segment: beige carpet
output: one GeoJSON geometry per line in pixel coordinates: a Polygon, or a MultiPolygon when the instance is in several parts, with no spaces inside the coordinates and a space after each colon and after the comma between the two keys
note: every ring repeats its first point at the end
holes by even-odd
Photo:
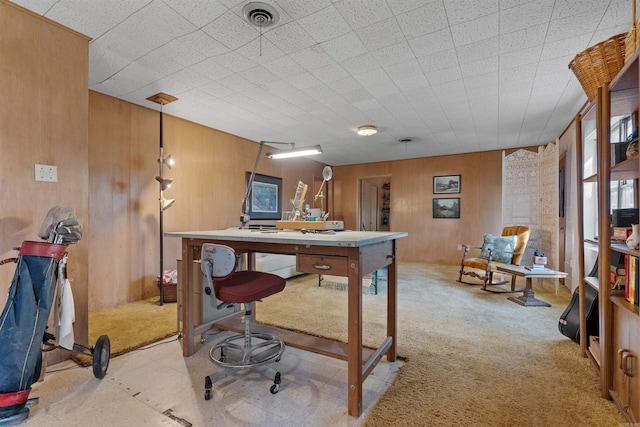
{"type": "MultiPolygon", "coordinates": [[[[111,347],[111,358],[169,337],[177,333],[177,303],[167,303],[158,306],[159,297],[133,302],[94,312],[90,312],[88,316],[88,337],[90,345],[94,345],[100,335],[108,335],[111,347]]],[[[84,365],[91,364],[91,358],[83,355],[74,355],[74,359],[84,365]]]]}
{"type": "MultiPolygon", "coordinates": [[[[375,426],[618,426],[626,421],[613,402],[600,398],[598,376],[590,361],[579,356],[579,346],[558,332],[558,320],[571,298],[566,288],[556,297],[554,284],[535,285],[536,296],[550,303],[552,307],[523,307],[507,300],[508,295],[485,292],[476,287],[456,283],[458,267],[402,263],[399,269],[398,326],[398,352],[406,361],[395,382],[371,411],[365,424],[375,426]]],[[[346,341],[346,291],[328,287],[318,288],[316,276],[303,276],[289,281],[285,291],[265,299],[257,308],[258,321],[346,341]]],[[[364,295],[364,345],[377,346],[385,336],[386,288],[382,281],[382,295],[364,295]]]]}

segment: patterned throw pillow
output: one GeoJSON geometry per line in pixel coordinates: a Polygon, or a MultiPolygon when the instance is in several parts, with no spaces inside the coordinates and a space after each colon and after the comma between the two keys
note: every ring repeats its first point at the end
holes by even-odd
{"type": "Polygon", "coordinates": [[[517,236],[496,236],[485,232],[484,239],[480,258],[487,259],[489,258],[489,251],[493,249],[492,256],[492,260],[505,263],[510,263],[512,259],[517,239],[517,236]]]}

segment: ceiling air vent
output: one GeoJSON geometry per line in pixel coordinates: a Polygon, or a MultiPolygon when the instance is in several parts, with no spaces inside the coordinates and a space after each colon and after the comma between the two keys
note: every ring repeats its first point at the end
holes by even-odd
{"type": "Polygon", "coordinates": [[[275,24],[279,21],[279,14],[271,5],[260,2],[250,2],[243,7],[243,14],[246,20],[252,25],[263,28],[271,26],[275,24]]]}

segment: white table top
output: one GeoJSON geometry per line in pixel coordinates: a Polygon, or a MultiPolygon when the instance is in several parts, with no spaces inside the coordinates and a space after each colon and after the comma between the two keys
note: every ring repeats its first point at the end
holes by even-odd
{"type": "Polygon", "coordinates": [[[170,237],[232,241],[310,245],[334,246],[347,247],[358,247],[409,236],[406,232],[355,231],[337,231],[333,233],[303,233],[299,230],[251,229],[230,228],[223,230],[189,231],[173,232],[165,232],[163,236],[170,237]]]}

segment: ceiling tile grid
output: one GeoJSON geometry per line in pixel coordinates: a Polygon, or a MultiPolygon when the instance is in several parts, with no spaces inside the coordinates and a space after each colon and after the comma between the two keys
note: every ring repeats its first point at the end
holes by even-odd
{"type": "Polygon", "coordinates": [[[280,15],[275,25],[259,27],[246,20],[242,12],[248,0],[113,0],[101,2],[74,0],[14,0],[26,8],[93,38],[89,45],[89,88],[148,108],[159,109],[145,98],[162,91],[180,98],[163,109],[168,113],[256,141],[283,138],[303,145],[321,143],[325,152],[316,159],[333,165],[372,162],[553,143],[587,99],[567,65],[573,57],[587,47],[631,28],[631,3],[624,0],[263,0],[280,15]],[[354,133],[361,124],[374,124],[380,129],[376,135],[362,139],[354,133]],[[412,138],[410,143],[397,142],[402,138],[412,138]]]}

